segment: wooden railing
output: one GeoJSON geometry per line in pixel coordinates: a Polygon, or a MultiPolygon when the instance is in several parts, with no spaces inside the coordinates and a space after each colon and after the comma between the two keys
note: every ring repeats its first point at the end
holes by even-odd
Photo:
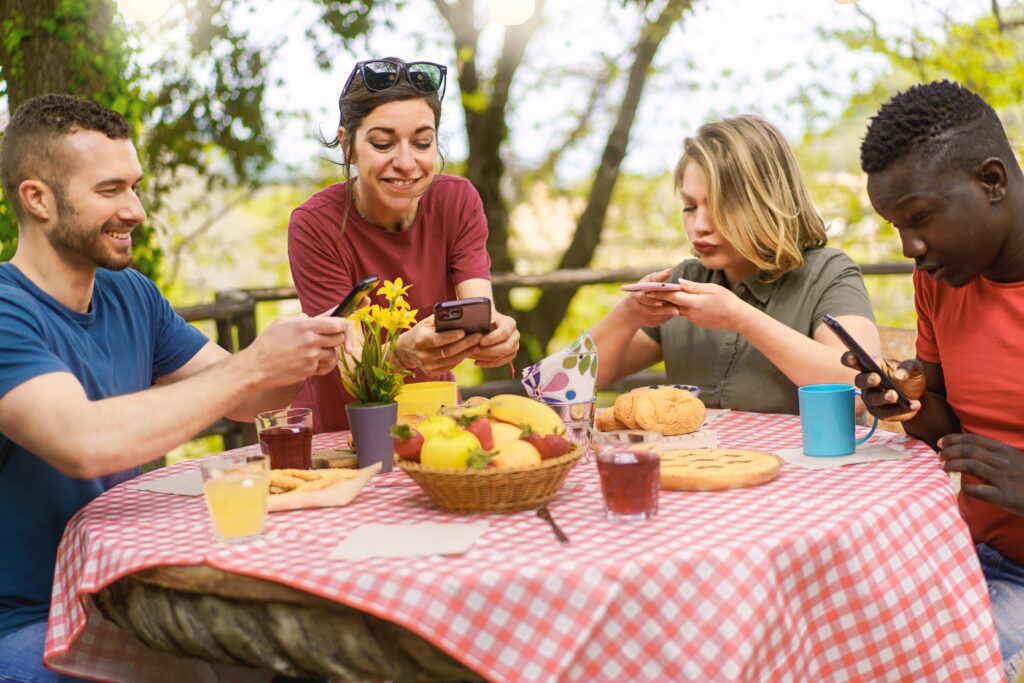
{"type": "MultiPolygon", "coordinates": [[[[176,309],[187,322],[215,321],[216,327],[216,342],[228,351],[235,352],[251,344],[256,337],[256,308],[259,303],[297,299],[294,287],[274,287],[231,290],[218,292],[213,303],[176,309]]],[[[637,281],[659,267],[643,267],[600,271],[586,269],[557,271],[534,275],[520,275],[513,273],[493,274],[492,285],[496,292],[520,287],[567,288],[599,284],[612,284],[637,281]]],[[[212,425],[198,436],[222,435],[225,448],[234,448],[256,442],[254,426],[222,419],[212,425]]],[[[490,396],[501,393],[523,393],[523,387],[518,379],[488,381],[473,387],[459,387],[464,396],[490,396]]],[[[887,275],[905,275],[913,272],[913,264],[909,262],[861,264],[862,271],[866,276],[887,275]]],[[[660,373],[645,371],[624,379],[607,390],[618,392],[658,382],[664,376],[660,373]]]]}

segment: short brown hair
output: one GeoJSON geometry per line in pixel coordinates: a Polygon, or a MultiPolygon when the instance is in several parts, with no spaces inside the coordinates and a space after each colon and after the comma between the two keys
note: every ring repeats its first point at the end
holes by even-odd
{"type": "Polygon", "coordinates": [[[826,246],[827,240],[824,222],[814,206],[794,156],[782,133],[771,124],[757,116],[744,115],[702,125],[695,137],[685,139],[683,154],[675,169],[676,191],[681,191],[685,166],[691,162],[703,173],[707,184],[708,206],[716,228],[743,257],[754,264],[765,281],[776,280],[786,273],[803,265],[803,253],[806,249],[826,246]]]}
{"type": "Polygon", "coordinates": [[[62,156],[59,149],[63,138],[81,130],[90,130],[100,132],[113,139],[129,139],[130,128],[123,116],[92,101],[67,94],[48,94],[31,98],[18,109],[7,126],[0,147],[0,179],[5,194],[19,220],[24,220],[24,210],[19,199],[19,187],[23,181],[32,178],[42,179],[59,197],[63,192],[62,156]]]}

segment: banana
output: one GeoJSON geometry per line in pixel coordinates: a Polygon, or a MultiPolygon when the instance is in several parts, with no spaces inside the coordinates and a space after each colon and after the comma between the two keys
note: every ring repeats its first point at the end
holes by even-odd
{"type": "Polygon", "coordinates": [[[490,416],[498,420],[522,426],[527,425],[536,433],[542,435],[555,434],[562,435],[565,431],[565,426],[558,414],[544,403],[523,396],[502,394],[492,397],[488,406],[488,412],[490,416]]]}
{"type": "Polygon", "coordinates": [[[461,404],[448,407],[441,407],[440,414],[446,415],[457,420],[463,417],[480,417],[488,414],[489,399],[483,397],[475,396],[469,398],[461,404]]]}
{"type": "Polygon", "coordinates": [[[472,396],[461,404],[465,407],[464,411],[464,415],[470,417],[476,417],[486,415],[488,412],[490,400],[486,398],[477,396],[472,396]]]}

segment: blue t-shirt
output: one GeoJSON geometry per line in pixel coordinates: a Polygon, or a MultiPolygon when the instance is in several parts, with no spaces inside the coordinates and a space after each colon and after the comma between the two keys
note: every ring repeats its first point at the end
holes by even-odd
{"type": "MultiPolygon", "coordinates": [[[[80,381],[90,401],[139,391],[152,386],[155,379],[179,369],[206,344],[208,339],[178,316],[152,283],[134,269],[116,272],[98,269],[89,313],[71,311],[37,287],[14,266],[4,262],[0,266],[0,397],[34,377],[53,372],[70,372],[80,381]]],[[[84,505],[109,488],[137,474],[136,469],[84,481],[65,476],[0,433],[0,638],[27,624],[47,618],[58,545],[67,522],[84,505]]],[[[61,415],[52,415],[52,429],[61,430],[61,415]]]]}

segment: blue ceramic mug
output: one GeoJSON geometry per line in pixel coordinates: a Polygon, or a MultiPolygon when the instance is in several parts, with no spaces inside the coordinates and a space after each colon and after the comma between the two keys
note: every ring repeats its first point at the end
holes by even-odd
{"type": "Polygon", "coordinates": [[[838,384],[818,384],[799,387],[798,394],[804,453],[809,456],[828,457],[849,455],[854,453],[857,445],[861,444],[871,437],[877,426],[878,421],[876,417],[868,434],[860,439],[855,439],[854,410],[854,399],[860,392],[850,385],[838,384]]]}

